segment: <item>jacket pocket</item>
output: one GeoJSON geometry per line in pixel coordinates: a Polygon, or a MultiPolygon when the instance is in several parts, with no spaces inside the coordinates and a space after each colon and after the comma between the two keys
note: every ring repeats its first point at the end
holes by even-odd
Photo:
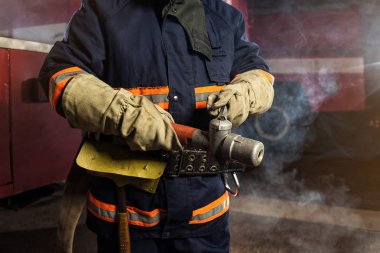
{"type": "Polygon", "coordinates": [[[212,50],[212,60],[205,59],[206,66],[208,74],[210,81],[218,83],[225,83],[230,81],[230,66],[232,66],[231,58],[233,53],[228,49],[231,49],[233,45],[228,45],[227,32],[222,30],[217,30],[215,25],[209,16],[206,22],[206,26],[207,28],[211,46],[212,50]]]}

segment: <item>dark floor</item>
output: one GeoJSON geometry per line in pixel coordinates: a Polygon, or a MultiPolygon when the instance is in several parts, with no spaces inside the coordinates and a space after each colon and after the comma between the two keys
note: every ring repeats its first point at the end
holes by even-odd
{"type": "MultiPolygon", "coordinates": [[[[374,253],[380,253],[380,174],[378,168],[380,157],[368,161],[354,162],[348,160],[316,161],[304,159],[290,165],[285,169],[275,171],[261,168],[248,172],[241,182],[243,189],[239,198],[231,200],[231,213],[232,253],[374,253]]],[[[0,200],[0,253],[35,253],[56,252],[55,242],[56,238],[56,217],[63,188],[63,184],[56,184],[8,199],[0,200]]],[[[95,237],[84,225],[84,217],[82,217],[76,233],[74,252],[96,252],[95,237]]]]}
{"type": "Polygon", "coordinates": [[[324,224],[316,224],[283,219],[276,219],[268,217],[250,215],[238,213],[232,213],[231,223],[232,225],[232,252],[235,253],[376,253],[380,252],[380,232],[371,232],[363,230],[349,229],[343,227],[324,224]]]}

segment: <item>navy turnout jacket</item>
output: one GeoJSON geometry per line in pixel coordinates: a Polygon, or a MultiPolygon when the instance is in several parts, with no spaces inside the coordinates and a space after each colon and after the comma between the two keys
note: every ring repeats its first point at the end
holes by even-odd
{"type": "MultiPolygon", "coordinates": [[[[62,92],[70,77],[83,70],[101,79],[112,87],[138,90],[140,94],[150,96],[153,101],[169,111],[177,123],[191,126],[207,130],[210,117],[205,108],[207,95],[211,92],[219,90],[237,74],[254,69],[268,71],[268,67],[259,55],[259,45],[246,41],[244,18],[238,10],[220,0],[203,0],[206,22],[206,27],[212,50],[212,59],[192,50],[187,33],[175,17],[170,14],[163,18],[159,9],[151,1],[133,0],[85,0],[80,8],[71,19],[64,40],[56,43],[47,57],[40,76],[54,108],[64,116],[60,105],[62,92]]],[[[127,186],[127,203],[130,217],[131,238],[164,238],[202,236],[227,229],[228,209],[229,204],[222,177],[218,176],[162,177],[156,193],[150,194],[127,186]]],[[[116,209],[116,188],[112,181],[100,177],[93,180],[89,196],[87,224],[98,235],[110,236],[116,233],[114,214],[116,209]]]]}

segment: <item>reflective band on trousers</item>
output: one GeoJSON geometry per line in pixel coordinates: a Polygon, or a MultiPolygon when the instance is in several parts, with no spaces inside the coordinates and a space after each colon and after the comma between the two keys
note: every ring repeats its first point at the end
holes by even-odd
{"type": "MultiPolygon", "coordinates": [[[[229,208],[229,196],[227,190],[223,195],[214,201],[203,207],[193,211],[191,221],[190,219],[189,224],[200,224],[208,222],[213,220],[227,212],[229,208]]],[[[165,219],[166,211],[161,209],[155,209],[151,211],[144,211],[133,207],[127,206],[128,220],[129,224],[138,226],[147,227],[152,227],[156,225],[161,221],[165,219]]],[[[90,192],[88,198],[88,202],[87,207],[88,211],[98,218],[105,221],[110,222],[116,222],[117,216],[117,206],[112,204],[108,204],[96,199],[90,192]]]]}
{"type": "Polygon", "coordinates": [[[49,84],[49,100],[54,109],[55,109],[58,101],[65,87],[70,79],[74,76],[83,73],[87,73],[78,67],[70,67],[72,68],[67,68],[60,71],[54,74],[51,78],[49,84]]]}
{"type": "Polygon", "coordinates": [[[229,207],[229,196],[227,190],[223,195],[216,200],[205,206],[201,208],[197,209],[193,211],[191,221],[190,219],[189,224],[200,224],[208,222],[215,219],[219,217],[228,211],[229,207]]]}
{"type": "MultiPolygon", "coordinates": [[[[132,207],[127,206],[128,218],[128,222],[133,225],[147,227],[151,227],[156,225],[163,219],[165,215],[165,210],[155,209],[151,211],[145,211],[132,207]]],[[[88,202],[87,206],[87,210],[100,219],[109,222],[116,222],[117,216],[117,206],[115,205],[105,203],[98,200],[89,192],[88,198],[88,202]]]]}

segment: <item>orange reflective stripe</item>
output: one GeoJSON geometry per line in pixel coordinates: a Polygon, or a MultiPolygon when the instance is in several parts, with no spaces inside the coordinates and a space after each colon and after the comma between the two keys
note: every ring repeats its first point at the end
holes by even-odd
{"type": "Polygon", "coordinates": [[[135,225],[135,226],[148,227],[152,227],[157,225],[160,221],[157,221],[153,223],[145,223],[140,221],[136,221],[130,220],[128,218],[128,224],[135,225]]]}
{"type": "Polygon", "coordinates": [[[226,86],[224,85],[214,85],[216,86],[211,86],[199,87],[195,88],[195,98],[196,102],[195,105],[196,109],[200,109],[208,107],[207,106],[207,99],[210,94],[219,92],[220,91],[226,86]]]}
{"type": "Polygon", "coordinates": [[[226,86],[224,85],[219,85],[215,86],[211,86],[197,87],[195,88],[195,92],[196,94],[201,93],[205,93],[218,92],[224,88],[226,86]]]}
{"type": "Polygon", "coordinates": [[[207,108],[207,101],[199,101],[201,102],[196,102],[196,109],[202,109],[207,108]]]}
{"type": "Polygon", "coordinates": [[[70,67],[65,69],[64,69],[60,71],[59,71],[52,76],[51,79],[54,79],[60,75],[71,72],[73,72],[84,71],[81,68],[77,67],[70,67]]]}
{"type": "Polygon", "coordinates": [[[54,109],[55,109],[58,102],[58,100],[61,95],[63,90],[67,83],[72,77],[73,76],[70,76],[55,84],[55,89],[54,87],[53,95],[51,101],[51,103],[54,109]]]}
{"type": "Polygon", "coordinates": [[[159,209],[155,209],[151,211],[144,211],[134,207],[127,207],[127,211],[131,213],[141,214],[145,216],[152,217],[154,217],[160,213],[160,210],[159,209]]]}
{"type": "Polygon", "coordinates": [[[156,102],[158,103],[154,103],[164,109],[168,110],[169,108],[169,103],[167,102],[156,102]]]}
{"type": "Polygon", "coordinates": [[[226,200],[229,196],[227,190],[223,195],[214,201],[203,207],[195,210],[193,212],[193,216],[204,213],[208,212],[210,210],[215,207],[219,205],[226,200]]]}
{"type": "Polygon", "coordinates": [[[116,211],[117,208],[116,205],[110,204],[105,203],[98,200],[90,193],[88,195],[89,201],[95,205],[95,206],[108,211],[116,211]]]}
{"type": "Polygon", "coordinates": [[[70,79],[74,76],[80,73],[85,73],[81,68],[77,67],[70,67],[57,72],[50,78],[49,85],[49,98],[50,102],[54,109],[55,109],[58,101],[65,87],[70,79]]]}
{"type": "Polygon", "coordinates": [[[134,207],[127,207],[128,215],[128,220],[129,224],[139,226],[148,227],[152,227],[158,224],[161,220],[162,216],[166,215],[165,214],[165,210],[155,209],[151,211],[145,211],[138,209],[134,207]]]}
{"type": "MultiPolygon", "coordinates": [[[[169,94],[169,87],[167,86],[162,86],[157,87],[141,87],[131,88],[127,88],[127,90],[135,95],[158,95],[169,94]]],[[[225,85],[213,85],[215,86],[211,86],[197,87],[194,89],[196,94],[200,93],[204,93],[217,92],[223,89],[225,85]]]]}
{"type": "MultiPolygon", "coordinates": [[[[139,226],[148,227],[152,227],[158,224],[162,219],[166,212],[160,209],[155,209],[151,211],[144,211],[134,207],[127,206],[126,209],[128,213],[128,220],[129,224],[139,226]]],[[[88,202],[87,207],[88,211],[98,218],[104,221],[111,222],[116,222],[117,214],[117,206],[112,204],[108,204],[101,201],[97,199],[90,193],[88,195],[88,202]]]]}
{"type": "MultiPolygon", "coordinates": [[[[215,219],[220,216],[224,214],[229,208],[229,196],[227,191],[222,196],[217,199],[209,204],[203,207],[193,211],[191,221],[190,219],[189,224],[200,224],[208,222],[215,219]]],[[[147,227],[151,227],[155,226],[162,221],[165,217],[167,211],[160,209],[154,209],[151,211],[144,211],[134,207],[127,206],[126,210],[128,214],[128,220],[129,224],[137,226],[147,227]]],[[[113,223],[117,221],[117,206],[112,204],[108,204],[96,199],[90,192],[88,195],[88,202],[87,207],[88,211],[96,217],[104,221],[113,223]]]]}
{"type": "MultiPolygon", "coordinates": [[[[169,93],[169,86],[159,86],[157,87],[145,87],[127,88],[128,91],[135,95],[142,95],[149,99],[155,104],[165,109],[169,109],[169,101],[168,97],[169,93]]],[[[215,85],[213,86],[209,86],[197,87],[194,89],[195,95],[195,101],[196,99],[195,105],[196,109],[206,108],[206,101],[208,96],[212,93],[221,91],[226,85],[215,85]]],[[[119,89],[118,87],[114,89],[119,89]]]]}
{"type": "Polygon", "coordinates": [[[189,224],[200,224],[208,222],[215,219],[219,217],[228,211],[229,207],[229,196],[227,190],[223,195],[216,200],[205,206],[201,208],[194,210],[192,214],[192,218],[189,222],[189,224]]]}
{"type": "Polygon", "coordinates": [[[169,87],[167,86],[164,86],[160,87],[144,87],[128,88],[127,90],[135,95],[152,95],[165,94],[169,94],[169,87]]]}
{"type": "Polygon", "coordinates": [[[112,218],[101,215],[97,213],[88,206],[87,205],[87,210],[93,214],[95,216],[100,219],[104,221],[113,223],[116,222],[115,218],[112,218]]]}
{"type": "Polygon", "coordinates": [[[159,106],[164,109],[169,109],[169,101],[168,97],[169,91],[169,87],[167,86],[160,86],[156,87],[145,87],[127,88],[126,90],[130,92],[135,95],[142,95],[149,99],[150,100],[155,104],[159,106]]]}

